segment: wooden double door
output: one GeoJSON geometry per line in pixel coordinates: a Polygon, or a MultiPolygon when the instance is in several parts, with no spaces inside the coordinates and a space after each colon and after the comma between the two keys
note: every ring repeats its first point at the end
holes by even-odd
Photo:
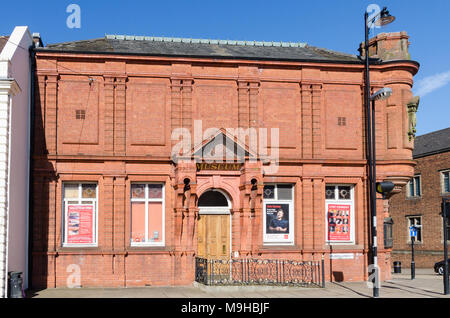
{"type": "Polygon", "coordinates": [[[198,256],[213,259],[230,259],[230,215],[224,214],[200,214],[198,222],[198,256]]]}

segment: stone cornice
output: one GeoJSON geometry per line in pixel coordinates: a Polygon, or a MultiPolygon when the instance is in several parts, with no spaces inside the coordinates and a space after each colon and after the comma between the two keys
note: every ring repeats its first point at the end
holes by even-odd
{"type": "Polygon", "coordinates": [[[0,79],[0,93],[5,93],[7,94],[12,93],[13,96],[21,92],[21,89],[15,79],[7,78],[3,79],[0,79]]]}

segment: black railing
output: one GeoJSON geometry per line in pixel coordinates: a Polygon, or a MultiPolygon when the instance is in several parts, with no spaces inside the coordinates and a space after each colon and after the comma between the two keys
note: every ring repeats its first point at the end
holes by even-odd
{"type": "Polygon", "coordinates": [[[268,259],[209,259],[196,257],[195,276],[195,281],[207,285],[261,285],[284,286],[321,287],[325,287],[324,277],[323,262],[317,261],[307,261],[303,262],[290,260],[268,259]]]}

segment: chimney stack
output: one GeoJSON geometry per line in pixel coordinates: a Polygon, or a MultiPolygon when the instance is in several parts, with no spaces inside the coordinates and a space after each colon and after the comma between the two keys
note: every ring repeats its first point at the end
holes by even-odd
{"type": "MultiPolygon", "coordinates": [[[[374,58],[378,58],[383,61],[400,60],[410,60],[410,55],[408,51],[409,43],[409,37],[406,32],[402,31],[402,32],[385,33],[381,33],[374,37],[369,40],[369,57],[374,58]]],[[[361,57],[365,57],[364,41],[360,46],[359,50],[361,57]]]]}
{"type": "Polygon", "coordinates": [[[43,47],[43,43],[40,36],[40,33],[32,33],[33,43],[34,41],[34,47],[43,47]]]}

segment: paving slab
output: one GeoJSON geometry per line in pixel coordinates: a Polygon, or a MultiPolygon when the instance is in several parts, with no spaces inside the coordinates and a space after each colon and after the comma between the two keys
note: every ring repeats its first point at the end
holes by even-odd
{"type": "MultiPolygon", "coordinates": [[[[369,288],[366,282],[327,282],[325,288],[314,287],[308,288],[304,287],[248,286],[206,286],[196,283],[189,286],[177,286],[118,288],[52,288],[36,291],[27,291],[27,297],[34,298],[343,298],[370,298],[373,294],[373,290],[369,288]]],[[[381,283],[380,290],[380,298],[450,298],[450,295],[443,295],[443,278],[429,269],[416,269],[416,278],[411,280],[409,269],[405,269],[399,274],[392,274],[392,279],[381,283]]]]}

